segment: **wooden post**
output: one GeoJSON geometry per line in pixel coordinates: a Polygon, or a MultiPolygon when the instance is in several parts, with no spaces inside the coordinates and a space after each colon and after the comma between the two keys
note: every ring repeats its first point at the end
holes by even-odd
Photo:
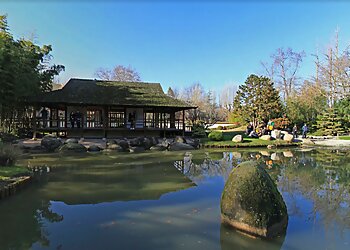
{"type": "Polygon", "coordinates": [[[104,138],[107,138],[107,130],[109,126],[108,127],[109,122],[108,111],[109,111],[109,107],[107,106],[106,105],[103,109],[104,113],[103,114],[104,117],[103,118],[104,136],[104,138]]]}
{"type": "Polygon", "coordinates": [[[183,130],[183,136],[185,136],[185,110],[182,111],[182,116],[183,130]]]}
{"type": "Polygon", "coordinates": [[[37,130],[37,126],[36,113],[36,108],[34,105],[33,110],[33,120],[32,118],[33,125],[32,123],[33,129],[33,138],[31,139],[36,140],[37,131],[35,130],[37,130]]]}

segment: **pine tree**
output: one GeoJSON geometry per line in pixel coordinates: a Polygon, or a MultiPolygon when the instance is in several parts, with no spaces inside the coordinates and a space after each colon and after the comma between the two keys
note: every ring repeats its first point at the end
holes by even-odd
{"type": "Polygon", "coordinates": [[[331,135],[335,136],[337,135],[344,134],[345,133],[345,129],[343,123],[343,118],[339,114],[337,109],[333,108],[328,108],[323,114],[319,115],[316,122],[317,122],[316,126],[318,130],[318,132],[322,134],[323,135],[331,135]]]}
{"type": "Polygon", "coordinates": [[[247,121],[252,121],[256,125],[262,121],[266,122],[270,119],[275,118],[281,116],[283,108],[280,99],[278,92],[274,87],[273,82],[269,78],[262,76],[250,75],[247,79],[244,84],[239,86],[239,89],[234,100],[234,112],[238,114],[247,121]]]}

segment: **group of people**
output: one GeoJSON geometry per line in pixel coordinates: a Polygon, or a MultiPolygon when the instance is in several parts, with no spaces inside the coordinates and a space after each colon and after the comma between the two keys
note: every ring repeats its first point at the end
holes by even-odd
{"type": "MultiPolygon", "coordinates": [[[[301,132],[302,130],[302,138],[306,138],[307,136],[308,128],[306,122],[302,127],[301,132]]],[[[298,137],[298,129],[296,124],[295,124],[292,130],[293,134],[293,137],[296,138],[298,137]]]]}
{"type": "MultiPolygon", "coordinates": [[[[274,122],[270,121],[269,121],[266,126],[264,123],[259,124],[254,131],[254,127],[252,122],[250,122],[247,126],[246,131],[246,135],[253,138],[258,138],[262,136],[263,135],[267,135],[267,134],[271,135],[271,132],[274,128],[274,122]]],[[[302,127],[301,131],[302,133],[302,138],[306,138],[307,136],[308,128],[306,122],[302,127]]],[[[293,137],[296,138],[298,137],[298,128],[296,124],[295,124],[292,130],[293,134],[293,137]]]]}
{"type": "Polygon", "coordinates": [[[72,111],[70,114],[70,120],[71,128],[74,128],[76,124],[77,129],[78,128],[80,128],[82,124],[83,117],[82,113],[78,110],[79,111],[72,111]]]}
{"type": "Polygon", "coordinates": [[[247,127],[246,130],[246,134],[250,137],[254,138],[258,138],[262,136],[263,135],[270,134],[274,127],[274,122],[270,121],[266,124],[267,123],[262,123],[258,125],[254,131],[254,127],[253,122],[250,122],[247,127]]]}

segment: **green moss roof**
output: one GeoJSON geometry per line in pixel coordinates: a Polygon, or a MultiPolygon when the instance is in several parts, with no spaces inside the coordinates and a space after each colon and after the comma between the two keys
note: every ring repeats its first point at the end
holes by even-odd
{"type": "Polygon", "coordinates": [[[70,79],[65,86],[61,89],[42,94],[36,98],[35,103],[48,103],[67,104],[102,105],[134,106],[153,107],[174,107],[183,109],[196,108],[184,102],[166,95],[163,91],[161,85],[158,83],[130,82],[105,81],[97,80],[75,79],[70,79]]]}

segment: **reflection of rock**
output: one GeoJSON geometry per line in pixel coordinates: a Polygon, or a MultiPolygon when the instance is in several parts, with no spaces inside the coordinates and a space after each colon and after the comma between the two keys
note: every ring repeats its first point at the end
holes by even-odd
{"type": "Polygon", "coordinates": [[[284,151],[283,153],[284,157],[289,157],[287,158],[292,157],[294,156],[292,152],[290,151],[284,151]]]}
{"type": "Polygon", "coordinates": [[[195,148],[190,145],[183,143],[176,142],[176,143],[171,144],[169,148],[170,151],[186,150],[192,150],[195,148]]]}
{"type": "Polygon", "coordinates": [[[238,232],[225,224],[221,224],[220,231],[220,236],[221,250],[245,249],[250,250],[248,249],[271,250],[279,250],[283,244],[285,236],[285,234],[270,240],[269,241],[256,239],[249,237],[238,232]]]}
{"type": "Polygon", "coordinates": [[[235,135],[232,139],[233,142],[243,142],[243,136],[241,135],[235,135]]]}
{"type": "Polygon", "coordinates": [[[270,238],[275,236],[285,231],[288,221],[287,209],[282,197],[278,190],[276,185],[266,171],[254,161],[240,163],[237,168],[232,171],[225,185],[221,201],[221,213],[222,221],[232,226],[237,229],[253,235],[270,238]]]}
{"type": "Polygon", "coordinates": [[[269,158],[270,154],[268,151],[260,151],[260,154],[264,156],[268,156],[269,158]]]}
{"type": "Polygon", "coordinates": [[[280,160],[280,156],[276,153],[272,153],[271,156],[271,160],[275,161],[279,161],[280,160]]]}
{"type": "Polygon", "coordinates": [[[240,159],[242,156],[243,155],[239,152],[232,152],[232,156],[237,159],[240,159]]]}

